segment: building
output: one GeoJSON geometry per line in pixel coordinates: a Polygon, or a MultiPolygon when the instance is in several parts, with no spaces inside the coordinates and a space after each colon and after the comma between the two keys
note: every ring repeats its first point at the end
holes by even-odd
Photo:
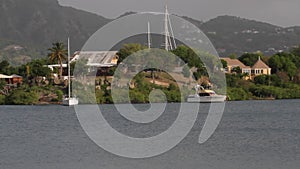
{"type": "MultiPolygon", "coordinates": [[[[117,65],[118,59],[117,52],[119,51],[76,51],[71,57],[70,63],[72,63],[77,61],[80,59],[87,60],[88,71],[90,72],[93,71],[97,70],[97,75],[100,74],[107,73],[111,67],[113,67],[117,65]]],[[[58,64],[55,64],[51,65],[45,65],[53,71],[55,69],[53,68],[58,68],[61,66],[58,64]]],[[[65,75],[67,73],[66,68],[67,68],[67,64],[62,64],[63,69],[63,75],[65,75]]],[[[58,76],[54,74],[54,78],[58,76]]]]}
{"type": "Polygon", "coordinates": [[[23,80],[22,76],[16,75],[14,74],[10,76],[2,74],[0,74],[0,79],[4,79],[7,84],[11,84],[13,85],[20,84],[24,81],[23,80]]]}
{"type": "Polygon", "coordinates": [[[245,73],[250,74],[251,72],[251,67],[245,65],[237,59],[225,58],[223,58],[221,59],[227,62],[227,67],[225,69],[225,73],[230,73],[228,74],[234,73],[235,68],[239,68],[238,67],[241,69],[241,73],[245,73]]]}
{"type": "Polygon", "coordinates": [[[115,66],[117,65],[118,59],[119,58],[117,54],[119,52],[117,51],[78,51],[80,52],[75,52],[70,62],[72,62],[71,63],[76,61],[79,59],[83,59],[87,61],[88,71],[88,72],[92,72],[96,71],[96,76],[105,76],[109,75],[110,69],[115,66]]]}
{"type": "Polygon", "coordinates": [[[119,51],[78,51],[80,52],[75,52],[72,59],[71,58],[71,63],[76,61],[79,59],[83,59],[87,60],[87,66],[95,67],[99,68],[108,67],[112,67],[117,65],[118,59],[117,52],[119,51]]]}
{"type": "Polygon", "coordinates": [[[254,79],[254,77],[261,75],[271,75],[271,68],[261,60],[260,56],[259,58],[255,64],[252,67],[246,66],[241,62],[238,59],[224,58],[221,59],[227,62],[227,67],[223,70],[225,70],[225,73],[229,73],[230,74],[235,73],[234,69],[238,67],[241,69],[241,73],[245,73],[249,75],[248,76],[244,78],[249,79],[254,79]]]}
{"type": "Polygon", "coordinates": [[[260,58],[260,56],[258,60],[252,67],[251,71],[251,75],[253,76],[264,75],[271,75],[271,68],[263,62],[260,58]]]}

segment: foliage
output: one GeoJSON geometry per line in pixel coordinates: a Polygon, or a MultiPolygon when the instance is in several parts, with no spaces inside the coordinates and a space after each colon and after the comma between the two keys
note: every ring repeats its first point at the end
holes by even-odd
{"type": "Polygon", "coordinates": [[[56,90],[56,92],[55,92],[57,96],[57,100],[60,101],[63,99],[63,92],[60,90],[56,90]]]}
{"type": "Polygon", "coordinates": [[[242,73],[242,69],[238,66],[236,68],[235,66],[232,70],[232,72],[234,72],[240,74],[242,73]]]}
{"type": "Polygon", "coordinates": [[[48,54],[49,59],[52,63],[56,63],[55,62],[59,64],[60,66],[59,76],[62,77],[63,65],[62,67],[63,62],[67,59],[67,55],[68,51],[65,48],[64,44],[59,42],[57,42],[52,44],[52,48],[50,48],[48,49],[49,53],[48,54]]]}
{"type": "Polygon", "coordinates": [[[272,68],[272,73],[276,73],[280,71],[282,71],[287,72],[287,73],[291,80],[292,80],[294,76],[295,76],[297,71],[297,67],[295,64],[295,63],[300,62],[300,58],[296,59],[296,57],[291,53],[277,53],[277,54],[272,56],[269,60],[268,62],[270,67],[272,68]]]}
{"type": "Polygon", "coordinates": [[[228,57],[231,59],[237,59],[237,55],[235,54],[230,54],[228,57]]]}
{"type": "Polygon", "coordinates": [[[7,60],[3,60],[5,61],[0,62],[0,73],[2,74],[9,75],[18,73],[15,71],[17,71],[15,67],[11,66],[9,62],[7,60]]]}
{"type": "Polygon", "coordinates": [[[130,43],[128,44],[124,44],[122,48],[121,48],[117,54],[119,56],[118,63],[120,63],[127,57],[139,51],[146,49],[146,46],[142,46],[141,44],[135,43],[130,43]]]}
{"type": "Polygon", "coordinates": [[[6,97],[6,104],[19,105],[27,105],[36,104],[38,101],[39,97],[37,93],[33,91],[29,90],[17,89],[18,90],[13,90],[10,95],[6,97]]]}
{"type": "Polygon", "coordinates": [[[249,99],[249,95],[244,89],[240,88],[229,88],[227,91],[227,93],[228,99],[233,101],[238,100],[245,100],[249,99]]]}
{"type": "Polygon", "coordinates": [[[246,53],[244,54],[238,58],[241,62],[248,66],[252,66],[251,67],[256,63],[259,58],[259,57],[263,57],[261,53],[246,53]]]}
{"type": "Polygon", "coordinates": [[[5,98],[5,96],[0,94],[0,105],[4,105],[5,103],[6,96],[5,98]]]}
{"type": "Polygon", "coordinates": [[[194,67],[198,68],[203,67],[203,64],[201,60],[197,54],[196,54],[194,50],[188,47],[183,45],[179,45],[177,48],[172,51],[172,53],[179,57],[179,58],[183,60],[183,62],[188,64],[189,67],[194,67]]]}
{"type": "Polygon", "coordinates": [[[6,83],[4,79],[0,79],[0,91],[6,84],[6,83]]]}
{"type": "Polygon", "coordinates": [[[221,59],[221,61],[223,68],[227,68],[228,66],[228,64],[225,60],[221,59]]]}
{"type": "Polygon", "coordinates": [[[51,73],[51,70],[47,67],[43,66],[46,65],[46,62],[47,61],[39,59],[41,60],[34,60],[26,65],[29,66],[30,70],[28,71],[30,71],[30,75],[34,77],[40,76],[45,77],[49,77],[51,73]]]}

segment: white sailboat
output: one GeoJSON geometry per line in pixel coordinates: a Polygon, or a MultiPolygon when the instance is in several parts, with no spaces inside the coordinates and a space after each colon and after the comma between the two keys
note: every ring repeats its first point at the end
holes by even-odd
{"type": "Polygon", "coordinates": [[[68,37],[68,95],[67,97],[63,99],[63,105],[67,106],[78,105],[79,101],[78,102],[78,98],[74,97],[72,97],[71,92],[71,84],[70,69],[70,41],[68,37]]]}

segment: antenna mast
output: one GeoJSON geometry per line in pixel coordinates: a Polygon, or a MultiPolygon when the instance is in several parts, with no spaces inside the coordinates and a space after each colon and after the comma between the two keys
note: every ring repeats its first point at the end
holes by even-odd
{"type": "Polygon", "coordinates": [[[151,37],[150,28],[150,24],[148,21],[148,47],[150,50],[151,46],[151,37]]]}
{"type": "Polygon", "coordinates": [[[71,88],[70,81],[71,83],[70,78],[70,41],[68,36],[68,96],[69,100],[71,96],[71,91],[70,86],[71,88]]]}

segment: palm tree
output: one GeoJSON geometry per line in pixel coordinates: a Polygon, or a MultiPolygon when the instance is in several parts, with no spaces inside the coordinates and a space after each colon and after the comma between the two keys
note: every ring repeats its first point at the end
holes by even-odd
{"type": "Polygon", "coordinates": [[[49,51],[48,56],[50,60],[52,63],[57,62],[60,66],[59,77],[62,78],[63,66],[63,61],[65,61],[67,57],[68,53],[67,49],[65,49],[64,44],[59,42],[58,42],[51,44],[53,45],[51,49],[50,47],[48,50],[49,51]]]}

